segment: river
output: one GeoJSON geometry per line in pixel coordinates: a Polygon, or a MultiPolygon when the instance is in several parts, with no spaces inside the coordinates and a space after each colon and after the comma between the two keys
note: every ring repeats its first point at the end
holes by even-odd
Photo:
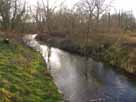
{"type": "Polygon", "coordinates": [[[116,71],[110,66],[105,65],[100,62],[97,62],[90,58],[87,60],[83,57],[72,54],[56,48],[50,48],[45,45],[40,44],[40,43],[35,40],[36,34],[34,35],[29,35],[25,36],[25,42],[31,47],[40,52],[43,56],[48,66],[48,68],[58,88],[64,95],[65,100],[69,102],[136,102],[136,79],[130,79],[124,75],[116,71]]]}

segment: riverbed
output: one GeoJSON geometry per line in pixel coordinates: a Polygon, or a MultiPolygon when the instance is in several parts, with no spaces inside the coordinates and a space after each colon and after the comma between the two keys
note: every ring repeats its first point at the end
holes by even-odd
{"type": "Polygon", "coordinates": [[[65,100],[69,102],[136,102],[136,81],[135,79],[131,79],[131,80],[126,76],[114,70],[111,66],[105,65],[103,63],[94,61],[92,58],[87,59],[83,57],[66,52],[60,49],[55,48],[53,47],[49,47],[45,45],[41,44],[37,41],[35,40],[36,34],[32,35],[29,35],[25,36],[25,42],[31,47],[38,51],[42,54],[45,61],[48,66],[48,70],[49,70],[58,88],[64,95],[65,100]]]}

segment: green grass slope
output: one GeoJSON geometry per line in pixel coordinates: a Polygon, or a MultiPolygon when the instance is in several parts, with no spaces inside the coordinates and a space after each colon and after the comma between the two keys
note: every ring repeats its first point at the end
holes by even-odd
{"type": "Polygon", "coordinates": [[[0,41],[0,102],[60,102],[61,98],[61,96],[58,91],[55,85],[52,80],[51,76],[48,73],[46,67],[42,58],[39,54],[31,49],[24,46],[20,44],[18,44],[14,42],[11,43],[11,41],[9,44],[2,41],[0,41]]]}

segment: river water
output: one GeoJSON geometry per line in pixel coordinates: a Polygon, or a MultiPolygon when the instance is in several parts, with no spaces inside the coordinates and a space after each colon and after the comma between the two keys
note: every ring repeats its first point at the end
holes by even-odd
{"type": "Polygon", "coordinates": [[[45,45],[42,45],[37,42],[34,38],[35,38],[36,34],[34,35],[29,35],[25,36],[25,40],[28,45],[38,51],[40,51],[44,58],[48,66],[49,71],[50,71],[59,90],[64,94],[64,98],[69,102],[136,102],[136,80],[134,79],[130,79],[124,75],[123,75],[118,72],[117,72],[110,67],[105,65],[100,62],[93,61],[90,57],[88,61],[83,57],[82,57],[75,55],[69,53],[56,48],[49,48],[45,45]]]}

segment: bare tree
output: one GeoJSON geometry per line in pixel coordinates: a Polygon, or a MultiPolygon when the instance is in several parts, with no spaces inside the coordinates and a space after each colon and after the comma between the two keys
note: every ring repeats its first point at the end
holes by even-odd
{"type": "Polygon", "coordinates": [[[58,6],[51,6],[50,2],[48,1],[50,0],[42,0],[42,2],[37,2],[36,13],[35,11],[34,18],[38,25],[36,26],[39,26],[41,29],[42,27],[41,32],[47,31],[45,32],[51,32],[53,27],[52,28],[53,24],[52,25],[53,18],[51,17],[54,17],[55,12],[54,12],[57,7],[58,6]]]}
{"type": "MultiPolygon", "coordinates": [[[[86,24],[86,31],[84,35],[85,35],[84,38],[84,53],[86,57],[86,63],[88,60],[88,51],[87,49],[88,47],[90,34],[95,33],[94,30],[99,28],[98,26],[100,18],[106,11],[108,7],[109,6],[105,4],[106,0],[80,0],[78,4],[77,5],[77,10],[81,10],[79,11],[82,12],[81,14],[86,17],[83,22],[87,23],[86,24]]],[[[87,73],[85,75],[87,78],[87,73]]],[[[86,66],[87,68],[87,63],[86,66]]],[[[86,67],[85,69],[87,70],[86,67]]],[[[86,70],[85,72],[87,72],[86,70]]]]}
{"type": "Polygon", "coordinates": [[[100,16],[101,16],[109,9],[110,5],[110,4],[111,3],[107,4],[106,3],[107,0],[95,0],[96,12],[95,16],[96,14],[96,18],[97,24],[99,24],[100,16]]]}
{"type": "Polygon", "coordinates": [[[14,29],[16,25],[17,27],[18,25],[18,24],[24,21],[26,17],[26,3],[24,2],[22,7],[22,5],[20,1],[18,0],[0,0],[0,14],[1,20],[0,18],[0,23],[3,29],[7,30],[8,29],[14,29]]]}

